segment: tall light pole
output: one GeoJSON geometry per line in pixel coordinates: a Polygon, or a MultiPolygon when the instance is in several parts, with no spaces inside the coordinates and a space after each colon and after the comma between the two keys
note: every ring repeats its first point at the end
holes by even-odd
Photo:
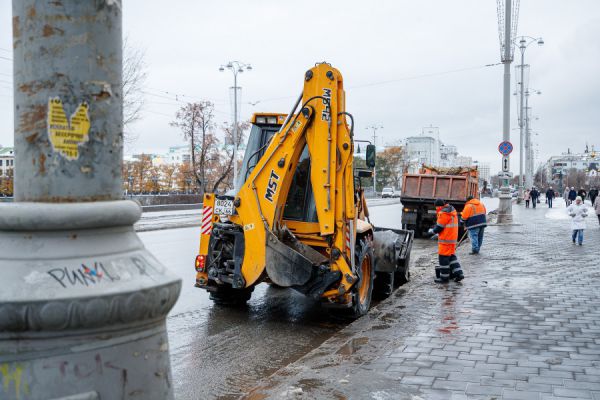
{"type": "MultiPolygon", "coordinates": [[[[511,0],[497,0],[497,6],[501,55],[501,60],[504,65],[503,106],[503,142],[510,142],[510,65],[513,60],[514,43],[513,39],[516,35],[517,23],[518,18],[519,0],[515,0],[514,5],[511,0]]],[[[512,175],[510,171],[510,152],[503,154],[502,161],[502,172],[500,173],[501,185],[499,200],[498,217],[498,223],[508,223],[512,222],[512,198],[510,192],[509,182],[512,175]]]]}
{"type": "Polygon", "coordinates": [[[238,109],[237,92],[238,94],[237,77],[238,73],[244,72],[244,70],[248,71],[252,71],[252,66],[248,64],[236,60],[230,61],[225,65],[221,65],[219,69],[222,72],[228,69],[232,71],[234,79],[234,84],[233,88],[234,92],[234,102],[233,111],[234,115],[233,134],[233,166],[234,172],[233,183],[234,191],[238,189],[238,181],[237,177],[238,173],[237,162],[238,133],[238,109]]]}
{"type": "Polygon", "coordinates": [[[99,2],[72,0],[51,3],[34,0],[14,0],[12,4],[13,37],[15,184],[14,202],[0,204],[0,267],[2,282],[0,293],[0,374],[3,378],[0,393],[2,399],[138,399],[161,400],[174,398],[165,317],[177,300],[181,287],[181,279],[161,264],[144,246],[133,228],[142,211],[138,203],[123,198],[121,173],[123,147],[122,78],[122,9],[120,0],[99,2]],[[84,38],[68,46],[64,39],[68,38],[84,38]]]}
{"type": "MultiPolygon", "coordinates": [[[[518,41],[521,54],[520,73],[520,87],[519,93],[520,99],[519,104],[520,108],[519,115],[520,141],[520,154],[519,187],[519,199],[522,199],[523,195],[524,182],[523,171],[524,156],[528,150],[527,144],[524,145],[524,138],[525,134],[524,129],[524,96],[526,91],[528,91],[528,85],[525,81],[525,75],[524,71],[526,66],[524,57],[527,47],[533,43],[537,43],[540,47],[545,43],[541,37],[535,38],[528,36],[520,36],[518,41]]],[[[525,173],[527,176],[527,164],[525,167],[525,173]]],[[[526,183],[527,188],[531,186],[526,183]]]]}
{"type": "MultiPolygon", "coordinates": [[[[375,151],[376,149],[376,133],[378,129],[383,129],[383,126],[379,125],[371,125],[371,126],[364,128],[373,130],[373,143],[375,147],[375,151]]],[[[376,167],[374,167],[373,170],[373,186],[374,194],[375,198],[377,196],[376,185],[376,167]]]]}
{"type": "Polygon", "coordinates": [[[525,139],[525,183],[527,187],[531,187],[533,184],[533,159],[531,137],[530,122],[531,108],[529,105],[529,98],[531,94],[535,94],[540,95],[541,91],[529,88],[524,92],[525,100],[525,106],[524,110],[525,120],[525,133],[524,131],[525,139]]]}

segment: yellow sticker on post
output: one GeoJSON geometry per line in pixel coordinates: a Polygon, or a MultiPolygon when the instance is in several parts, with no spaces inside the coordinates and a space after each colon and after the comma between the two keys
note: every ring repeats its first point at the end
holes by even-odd
{"type": "Polygon", "coordinates": [[[58,152],[63,156],[70,160],[75,160],[79,158],[79,146],[89,141],[89,135],[90,123],[88,111],[88,104],[84,102],[80,103],[70,119],[68,119],[64,110],[62,102],[58,97],[48,99],[48,136],[54,150],[58,152]]]}

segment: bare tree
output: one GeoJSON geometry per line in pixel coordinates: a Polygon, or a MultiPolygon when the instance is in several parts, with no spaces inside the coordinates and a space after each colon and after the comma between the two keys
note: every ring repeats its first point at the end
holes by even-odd
{"type": "Polygon", "coordinates": [[[165,164],[160,167],[160,173],[163,178],[164,182],[164,185],[167,191],[171,191],[173,189],[174,177],[177,169],[175,165],[169,164],[165,164]]]}
{"type": "Polygon", "coordinates": [[[132,46],[126,36],[123,42],[123,68],[122,85],[123,107],[123,121],[124,137],[126,142],[131,142],[136,140],[129,128],[131,124],[137,121],[141,118],[141,114],[144,104],[143,87],[145,83],[147,76],[145,58],[145,53],[142,49],[132,46]]]}
{"type": "Polygon", "coordinates": [[[195,179],[197,185],[203,194],[206,186],[206,170],[208,157],[215,149],[218,141],[213,132],[214,128],[214,105],[209,101],[203,101],[195,103],[189,103],[182,107],[176,114],[176,120],[171,122],[171,126],[180,128],[185,140],[189,142],[191,148],[192,174],[195,179]]]}
{"type": "Polygon", "coordinates": [[[140,154],[139,159],[133,162],[133,166],[134,188],[136,179],[137,180],[138,192],[142,193],[148,191],[151,185],[150,180],[150,173],[152,169],[152,157],[148,154],[140,154]]]}
{"type": "MultiPolygon", "coordinates": [[[[216,192],[220,187],[224,190],[232,188],[233,174],[233,165],[234,159],[232,146],[224,146],[222,150],[212,156],[211,159],[214,167],[212,170],[214,176],[212,192],[216,192]]],[[[245,134],[250,127],[250,123],[246,122],[238,123],[237,137],[234,142],[234,133],[233,124],[226,124],[222,127],[225,137],[225,143],[231,144],[235,143],[239,144],[244,142],[245,134]]],[[[241,162],[238,160],[238,171],[240,170],[241,162]]]]}

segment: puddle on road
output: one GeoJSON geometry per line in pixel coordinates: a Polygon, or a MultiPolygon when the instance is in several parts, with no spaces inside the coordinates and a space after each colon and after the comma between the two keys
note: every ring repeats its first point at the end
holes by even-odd
{"type": "Polygon", "coordinates": [[[324,385],[322,381],[318,379],[310,378],[304,378],[306,379],[301,379],[298,381],[298,385],[304,389],[312,389],[321,387],[324,385]]]}
{"type": "Polygon", "coordinates": [[[351,355],[357,352],[362,347],[368,343],[369,338],[365,337],[358,337],[360,338],[355,338],[350,341],[340,348],[336,353],[340,355],[351,355]]]}
{"type": "Polygon", "coordinates": [[[379,325],[375,325],[371,327],[374,330],[382,330],[387,329],[391,327],[391,325],[387,324],[381,324],[379,325]]]}

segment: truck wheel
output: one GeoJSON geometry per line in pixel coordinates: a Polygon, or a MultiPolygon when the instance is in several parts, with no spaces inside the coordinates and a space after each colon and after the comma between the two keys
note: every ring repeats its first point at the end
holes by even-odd
{"type": "Polygon", "coordinates": [[[395,277],[394,276],[394,281],[395,285],[399,286],[408,283],[410,280],[410,253],[404,261],[403,266],[403,267],[394,273],[395,277]]]}
{"type": "Polygon", "coordinates": [[[390,296],[394,290],[395,278],[395,273],[381,272],[376,272],[376,275],[374,283],[374,296],[378,299],[384,299],[390,296]]]}
{"type": "Polygon", "coordinates": [[[370,307],[373,291],[375,274],[374,255],[372,246],[368,245],[366,241],[361,240],[359,249],[357,249],[357,261],[359,280],[352,288],[352,306],[350,310],[350,316],[354,318],[360,317],[366,314],[370,307]]]}
{"type": "Polygon", "coordinates": [[[218,285],[216,291],[211,291],[209,297],[215,304],[219,305],[238,306],[245,305],[246,303],[251,297],[254,287],[247,288],[241,289],[234,289],[228,285],[218,285]]]}

